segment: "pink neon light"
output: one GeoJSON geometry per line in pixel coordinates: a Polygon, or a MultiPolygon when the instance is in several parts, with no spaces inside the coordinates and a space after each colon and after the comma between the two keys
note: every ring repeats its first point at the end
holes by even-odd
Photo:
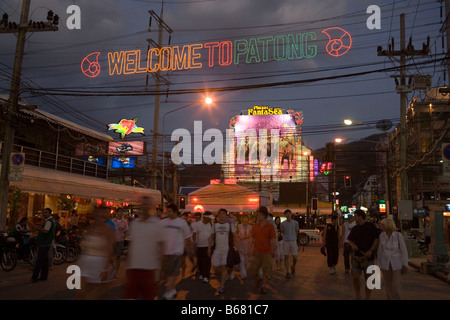
{"type": "Polygon", "coordinates": [[[100,52],[95,52],[90,54],[84,58],[81,64],[81,69],[83,73],[87,76],[92,78],[96,77],[100,74],[101,68],[98,59],[100,52]]]}
{"type": "Polygon", "coordinates": [[[328,45],[327,43],[326,49],[327,53],[334,57],[338,57],[343,55],[347,53],[350,49],[352,45],[352,38],[350,34],[345,30],[341,28],[337,27],[332,27],[334,28],[329,28],[322,31],[324,33],[328,36],[329,40],[328,45]],[[331,34],[338,36],[333,38],[331,34]]]}

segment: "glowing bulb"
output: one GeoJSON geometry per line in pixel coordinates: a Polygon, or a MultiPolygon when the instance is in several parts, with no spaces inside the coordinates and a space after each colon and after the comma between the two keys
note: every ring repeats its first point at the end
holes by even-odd
{"type": "Polygon", "coordinates": [[[351,125],[353,123],[352,120],[348,119],[345,119],[344,122],[346,125],[351,125]]]}
{"type": "Polygon", "coordinates": [[[335,141],[336,143],[340,143],[344,140],[341,138],[336,138],[335,141]]]}
{"type": "Polygon", "coordinates": [[[205,99],[205,103],[208,104],[210,104],[214,101],[209,97],[205,99]]]}

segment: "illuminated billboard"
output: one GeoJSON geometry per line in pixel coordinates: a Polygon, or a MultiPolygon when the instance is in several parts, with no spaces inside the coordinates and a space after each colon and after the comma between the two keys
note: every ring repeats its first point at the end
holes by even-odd
{"type": "Polygon", "coordinates": [[[100,157],[96,157],[91,156],[84,158],[85,161],[98,164],[102,165],[106,165],[105,164],[104,158],[100,157]]]}
{"type": "Polygon", "coordinates": [[[229,179],[236,179],[242,182],[254,182],[261,179],[269,181],[271,175],[274,182],[305,181],[308,177],[308,157],[302,156],[302,149],[301,128],[303,120],[302,113],[289,110],[280,114],[278,108],[260,107],[256,106],[248,110],[249,115],[241,115],[233,117],[230,122],[230,128],[234,130],[233,146],[227,148],[226,157],[235,160],[223,165],[224,176],[229,179]],[[261,150],[267,143],[266,159],[261,150]],[[278,155],[273,155],[272,150],[278,149],[278,155]],[[273,142],[277,138],[278,144],[275,149],[273,142]],[[268,157],[272,160],[267,161],[268,157]]]}
{"type": "Polygon", "coordinates": [[[144,155],[144,141],[126,141],[120,142],[110,142],[109,144],[108,155],[113,156],[124,155],[129,156],[136,155],[144,155]]]}
{"type": "Polygon", "coordinates": [[[92,143],[77,143],[75,147],[75,151],[74,155],[78,157],[79,156],[85,157],[92,156],[99,156],[99,155],[103,156],[107,154],[106,145],[106,143],[102,143],[96,144],[92,143]]]}
{"type": "Polygon", "coordinates": [[[112,167],[113,169],[120,168],[135,168],[136,162],[136,158],[134,157],[114,157],[112,161],[112,167]]]}

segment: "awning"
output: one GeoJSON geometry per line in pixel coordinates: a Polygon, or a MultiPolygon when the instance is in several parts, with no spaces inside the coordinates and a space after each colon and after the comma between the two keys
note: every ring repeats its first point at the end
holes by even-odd
{"type": "Polygon", "coordinates": [[[198,204],[194,205],[189,203],[186,207],[185,212],[202,212],[206,211],[217,212],[222,208],[224,208],[229,212],[254,212],[258,209],[258,205],[218,205],[204,204],[206,205],[198,204]]]}
{"type": "Polygon", "coordinates": [[[185,211],[195,212],[196,211],[206,211],[217,212],[219,209],[224,208],[230,212],[254,212],[258,209],[259,203],[259,194],[242,186],[235,184],[225,184],[222,183],[218,184],[211,184],[192,192],[188,196],[188,201],[185,211]]]}
{"type": "Polygon", "coordinates": [[[25,165],[22,181],[13,181],[10,183],[25,192],[53,195],[67,194],[75,197],[94,198],[102,199],[110,201],[121,201],[133,203],[138,202],[142,196],[148,196],[158,203],[161,201],[161,193],[157,190],[134,187],[112,183],[102,179],[75,174],[49,169],[25,165]]]}

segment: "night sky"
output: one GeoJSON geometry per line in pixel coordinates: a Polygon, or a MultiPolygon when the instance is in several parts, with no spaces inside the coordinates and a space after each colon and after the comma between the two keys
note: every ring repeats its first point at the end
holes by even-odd
{"type": "MultiPolygon", "coordinates": [[[[305,144],[312,149],[321,148],[338,136],[358,139],[380,132],[363,126],[353,128],[343,127],[343,120],[348,117],[373,124],[382,119],[391,119],[396,125],[399,121],[399,95],[395,93],[395,82],[389,75],[398,74],[397,70],[383,71],[399,64],[386,57],[377,57],[377,45],[386,49],[391,37],[395,37],[395,50],[400,46],[400,13],[406,13],[406,39],[412,36],[415,49],[419,49],[430,35],[432,56],[411,60],[408,73],[429,74],[433,76],[433,86],[444,85],[443,64],[432,61],[443,57],[440,29],[444,19],[440,17],[440,3],[435,0],[388,1],[384,0],[314,0],[174,0],[164,2],[163,19],[173,30],[170,46],[179,46],[246,39],[313,33],[318,37],[308,42],[318,47],[316,57],[297,60],[276,60],[271,56],[272,46],[268,46],[269,60],[264,63],[261,42],[258,48],[261,61],[257,64],[255,56],[248,65],[243,57],[238,64],[208,66],[208,50],[200,50],[202,68],[161,73],[170,83],[168,97],[161,96],[160,126],[165,112],[202,99],[207,95],[214,97],[214,104],[207,107],[200,103],[167,116],[166,134],[178,128],[192,130],[194,120],[202,120],[204,130],[210,128],[227,129],[231,117],[255,105],[263,105],[303,111],[304,119],[303,131],[305,144]],[[329,38],[321,31],[332,27],[344,28],[352,37],[352,48],[340,58],[329,55],[325,49],[329,38]],[[378,5],[381,9],[381,30],[369,30],[365,24],[370,15],[365,12],[370,5],[378,5]],[[180,92],[210,88],[228,89],[219,92],[175,94],[180,92]],[[325,78],[365,72],[371,73],[334,79],[325,78]],[[257,84],[261,85],[258,89],[246,87],[257,84]],[[262,85],[278,83],[267,88],[262,85]]],[[[150,9],[161,15],[161,1],[121,0],[32,0],[30,13],[32,21],[46,20],[47,11],[51,9],[60,16],[59,32],[28,33],[23,69],[23,96],[29,103],[40,104],[39,108],[106,134],[107,124],[116,123],[123,118],[139,118],[138,125],[145,128],[146,136],[134,135],[133,139],[146,140],[150,151],[153,125],[154,96],[119,96],[103,97],[81,96],[52,96],[46,91],[72,94],[134,92],[152,92],[155,88],[154,78],[149,75],[149,86],[145,88],[146,74],[108,75],[108,52],[141,50],[144,61],[149,38],[158,41],[157,23],[153,19],[150,33],[148,30],[150,9]],[[88,78],[81,71],[80,63],[91,52],[100,52],[99,61],[103,71],[95,78],[88,78]],[[69,30],[66,25],[68,5],[77,4],[81,9],[81,30],[69,30]]],[[[13,34],[0,34],[0,93],[7,93],[10,86],[16,39],[13,34]]],[[[22,0],[1,0],[0,13],[8,12],[11,21],[19,21],[22,0]]],[[[408,94],[409,99],[424,93],[418,91],[408,94]]],[[[165,32],[163,46],[167,46],[169,38],[165,32]]],[[[162,85],[161,90],[166,91],[167,85],[162,85]]],[[[109,132],[116,139],[120,135],[109,132]]]]}

